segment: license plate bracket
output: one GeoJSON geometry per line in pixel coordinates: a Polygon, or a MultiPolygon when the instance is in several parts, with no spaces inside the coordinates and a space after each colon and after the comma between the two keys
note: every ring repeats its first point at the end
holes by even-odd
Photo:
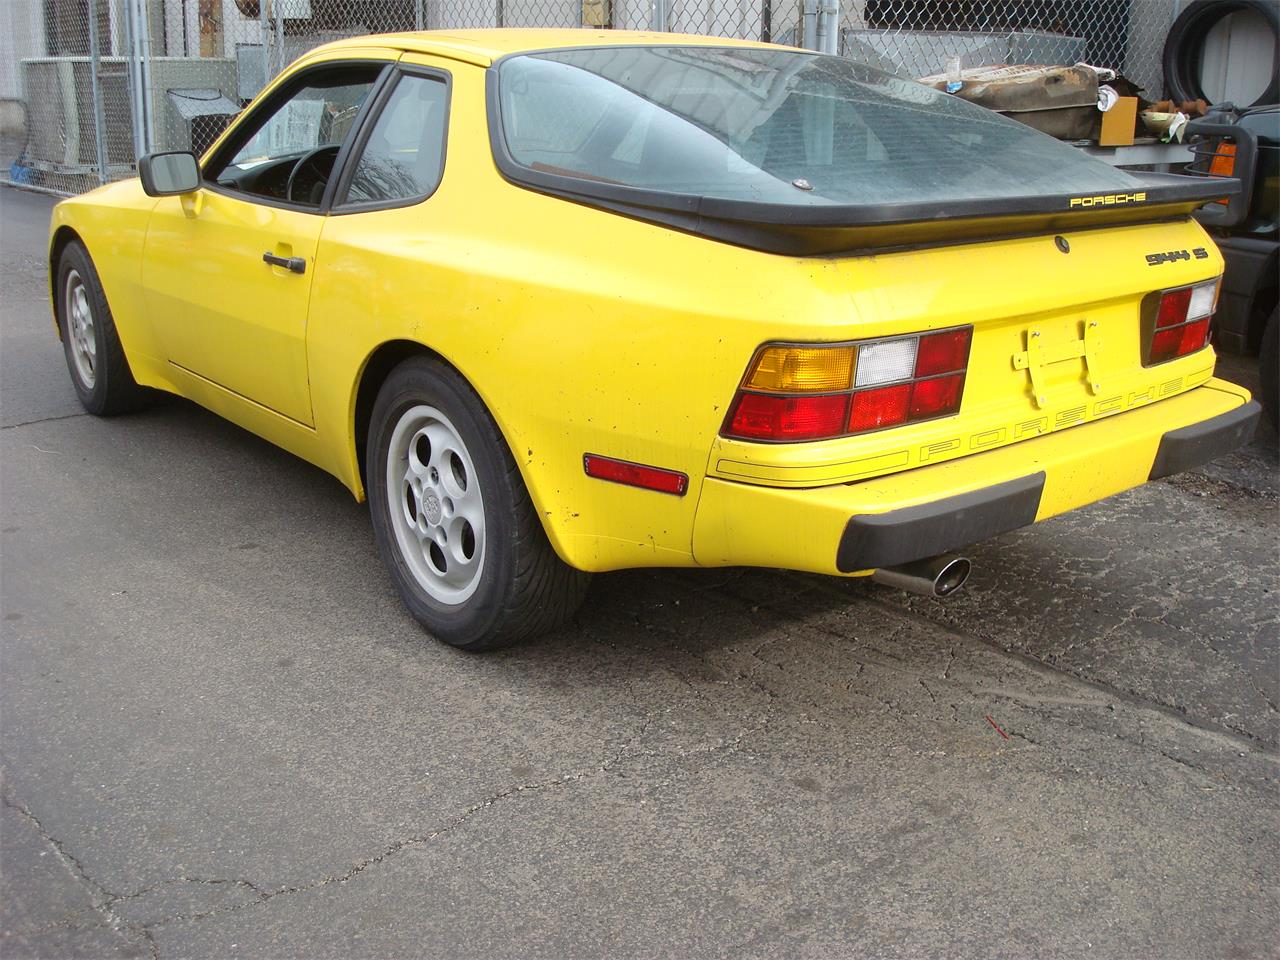
{"type": "Polygon", "coordinates": [[[1097,394],[1102,390],[1102,381],[1099,370],[1103,344],[1098,320],[1081,320],[1082,331],[1079,338],[1056,344],[1046,344],[1042,329],[1033,326],[1024,331],[1024,350],[1011,356],[1014,370],[1027,370],[1033,402],[1040,409],[1051,405],[1046,380],[1046,366],[1080,359],[1084,359],[1086,382],[1090,393],[1097,394]]]}

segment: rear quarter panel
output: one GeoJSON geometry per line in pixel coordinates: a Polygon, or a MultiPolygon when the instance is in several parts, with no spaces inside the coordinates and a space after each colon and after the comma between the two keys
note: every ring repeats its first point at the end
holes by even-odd
{"type": "Polygon", "coordinates": [[[359,490],[353,441],[356,387],[362,368],[379,344],[400,339],[426,344],[458,368],[485,401],[507,439],[554,544],[564,559],[586,570],[691,563],[692,521],[710,444],[756,343],[808,316],[822,316],[824,301],[836,295],[832,265],[740,250],[536,194],[505,183],[494,168],[484,118],[484,70],[445,62],[454,78],[450,136],[442,185],[431,198],[415,206],[330,218],[320,240],[308,338],[317,429],[345,443],[343,479],[359,490]],[[581,462],[586,451],[686,472],[692,483],[684,498],[628,488],[585,477],[581,462]]]}

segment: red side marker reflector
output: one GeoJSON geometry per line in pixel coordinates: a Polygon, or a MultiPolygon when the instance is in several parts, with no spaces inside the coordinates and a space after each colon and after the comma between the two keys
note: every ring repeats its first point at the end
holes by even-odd
{"type": "Polygon", "coordinates": [[[585,473],[590,477],[684,497],[688,488],[688,477],[684,473],[587,453],[583,458],[585,473]]]}

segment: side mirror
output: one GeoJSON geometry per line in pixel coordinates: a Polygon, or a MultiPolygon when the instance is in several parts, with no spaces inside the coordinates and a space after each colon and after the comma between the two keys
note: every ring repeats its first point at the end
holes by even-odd
{"type": "Polygon", "coordinates": [[[190,193],[198,189],[200,185],[200,172],[197,157],[191,152],[167,152],[146,155],[139,161],[138,170],[143,189],[148,196],[155,197],[175,196],[190,193]]]}

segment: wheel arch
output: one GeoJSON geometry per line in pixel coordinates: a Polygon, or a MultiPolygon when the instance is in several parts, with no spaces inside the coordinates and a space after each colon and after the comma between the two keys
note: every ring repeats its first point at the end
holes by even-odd
{"type": "Polygon", "coordinates": [[[431,357],[449,363],[446,359],[436,351],[418,341],[397,339],[381,343],[366,358],[358,375],[352,400],[352,420],[349,431],[349,442],[356,467],[355,479],[359,486],[358,494],[361,501],[366,497],[367,477],[366,448],[372,410],[378,393],[393,369],[405,360],[415,356],[431,357]]]}
{"type": "MultiPolygon", "coordinates": [[[[512,443],[509,431],[490,399],[468,374],[443,353],[417,340],[399,338],[382,342],[369,353],[360,369],[353,392],[348,437],[349,451],[354,457],[359,498],[364,499],[367,480],[366,448],[372,410],[379,391],[392,371],[402,362],[416,356],[432,358],[448,366],[464,380],[477,396],[493,420],[507,447],[524,474],[523,466],[512,443]]],[[[526,486],[534,496],[529,478],[525,476],[526,486]]]]}
{"type": "Polygon", "coordinates": [[[61,327],[58,321],[57,312],[58,307],[57,280],[58,265],[63,251],[71,242],[77,242],[84,246],[84,241],[80,234],[72,227],[64,223],[58,226],[51,236],[48,257],[48,277],[51,311],[56,334],[61,341],[61,327]]]}
{"type": "Polygon", "coordinates": [[[443,353],[417,340],[394,339],[383,342],[370,351],[359,371],[352,394],[351,415],[348,431],[347,450],[354,462],[353,491],[361,502],[367,499],[367,462],[366,449],[372,411],[379,391],[392,371],[402,362],[416,356],[433,358],[447,365],[470,386],[492,419],[508,450],[516,463],[544,530],[555,552],[568,563],[568,557],[558,529],[548,519],[550,515],[541,500],[541,490],[529,472],[527,459],[519,456],[513,444],[509,425],[505,424],[491,400],[467,373],[443,353]]]}

